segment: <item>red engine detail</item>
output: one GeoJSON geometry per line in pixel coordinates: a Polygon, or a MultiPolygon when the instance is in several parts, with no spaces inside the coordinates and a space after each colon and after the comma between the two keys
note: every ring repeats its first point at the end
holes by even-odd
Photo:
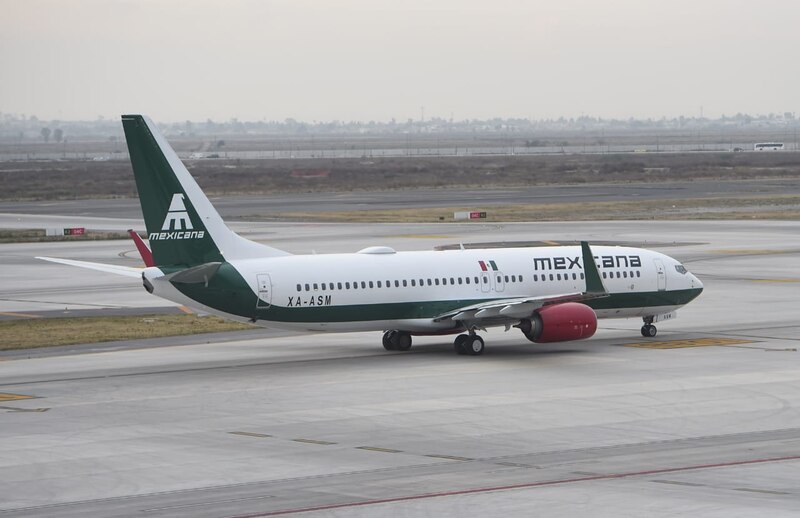
{"type": "Polygon", "coordinates": [[[569,341],[589,338],[595,334],[597,327],[597,318],[595,313],[588,305],[572,302],[542,307],[534,313],[529,331],[524,335],[530,340],[537,343],[543,343],[569,341]]]}

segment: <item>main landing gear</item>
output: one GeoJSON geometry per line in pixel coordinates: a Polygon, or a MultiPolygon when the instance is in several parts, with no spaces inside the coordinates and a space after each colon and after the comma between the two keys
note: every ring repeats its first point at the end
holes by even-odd
{"type": "Polygon", "coordinates": [[[383,347],[388,351],[407,351],[411,348],[412,340],[410,333],[394,330],[389,330],[384,333],[382,340],[383,347]]]}
{"type": "Polygon", "coordinates": [[[656,336],[657,332],[657,328],[652,324],[654,317],[650,316],[648,317],[643,317],[644,324],[641,329],[641,336],[648,338],[652,338],[656,336]]]}
{"type": "MultiPolygon", "coordinates": [[[[467,334],[462,334],[457,336],[454,341],[454,348],[456,353],[460,355],[468,355],[477,356],[483,354],[484,350],[484,340],[473,332],[467,334]]],[[[382,344],[387,351],[407,351],[411,348],[412,342],[412,336],[407,332],[394,330],[390,330],[383,333],[382,344]]]]}
{"type": "Polygon", "coordinates": [[[471,355],[475,356],[480,355],[484,352],[484,341],[481,337],[474,333],[464,334],[458,335],[454,341],[454,348],[456,353],[460,355],[471,355]]]}

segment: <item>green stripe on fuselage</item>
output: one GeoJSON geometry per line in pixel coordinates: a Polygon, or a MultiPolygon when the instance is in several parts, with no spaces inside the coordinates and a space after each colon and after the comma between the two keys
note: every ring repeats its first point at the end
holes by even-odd
{"type": "MultiPolygon", "coordinates": [[[[336,292],[322,292],[306,293],[303,298],[331,295],[332,305],[287,307],[278,305],[257,308],[258,298],[236,269],[228,263],[223,263],[217,272],[210,280],[207,287],[203,283],[193,284],[175,284],[176,288],[185,295],[202,304],[220,311],[242,317],[268,321],[294,323],[373,321],[382,320],[430,319],[444,313],[490,300],[502,300],[503,297],[473,299],[378,303],[347,305],[335,305],[336,292]]],[[[589,300],[584,303],[596,310],[617,309],[644,307],[681,306],[700,295],[701,289],[612,294],[605,298],[589,300]]]]}

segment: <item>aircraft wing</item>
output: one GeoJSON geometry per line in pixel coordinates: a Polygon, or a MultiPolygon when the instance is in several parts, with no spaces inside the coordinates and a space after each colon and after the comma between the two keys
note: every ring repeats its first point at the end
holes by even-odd
{"type": "Polygon", "coordinates": [[[569,302],[582,302],[593,299],[607,297],[608,293],[602,282],[588,242],[581,241],[583,267],[585,274],[586,291],[581,292],[514,298],[489,300],[473,305],[449,311],[434,318],[436,322],[447,320],[480,322],[481,321],[487,322],[491,320],[497,322],[517,320],[530,317],[534,311],[544,306],[569,302]]]}
{"type": "Polygon", "coordinates": [[[434,318],[436,322],[447,320],[464,321],[462,320],[477,321],[488,319],[496,320],[500,319],[517,320],[523,318],[530,317],[535,310],[548,305],[570,302],[583,302],[592,299],[606,297],[606,293],[577,292],[544,296],[504,299],[496,299],[461,308],[444,313],[434,318]]]}
{"type": "Polygon", "coordinates": [[[36,259],[62,264],[90,269],[128,277],[141,278],[143,269],[130,267],[82,261],[64,259],[47,257],[36,257],[36,259]]]}

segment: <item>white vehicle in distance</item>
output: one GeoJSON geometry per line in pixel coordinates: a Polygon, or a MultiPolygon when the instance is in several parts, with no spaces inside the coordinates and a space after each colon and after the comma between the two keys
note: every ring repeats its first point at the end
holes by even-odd
{"type": "Polygon", "coordinates": [[[779,151],[784,149],[784,143],[770,142],[768,143],[758,143],[754,144],[754,151],[779,151]]]}

